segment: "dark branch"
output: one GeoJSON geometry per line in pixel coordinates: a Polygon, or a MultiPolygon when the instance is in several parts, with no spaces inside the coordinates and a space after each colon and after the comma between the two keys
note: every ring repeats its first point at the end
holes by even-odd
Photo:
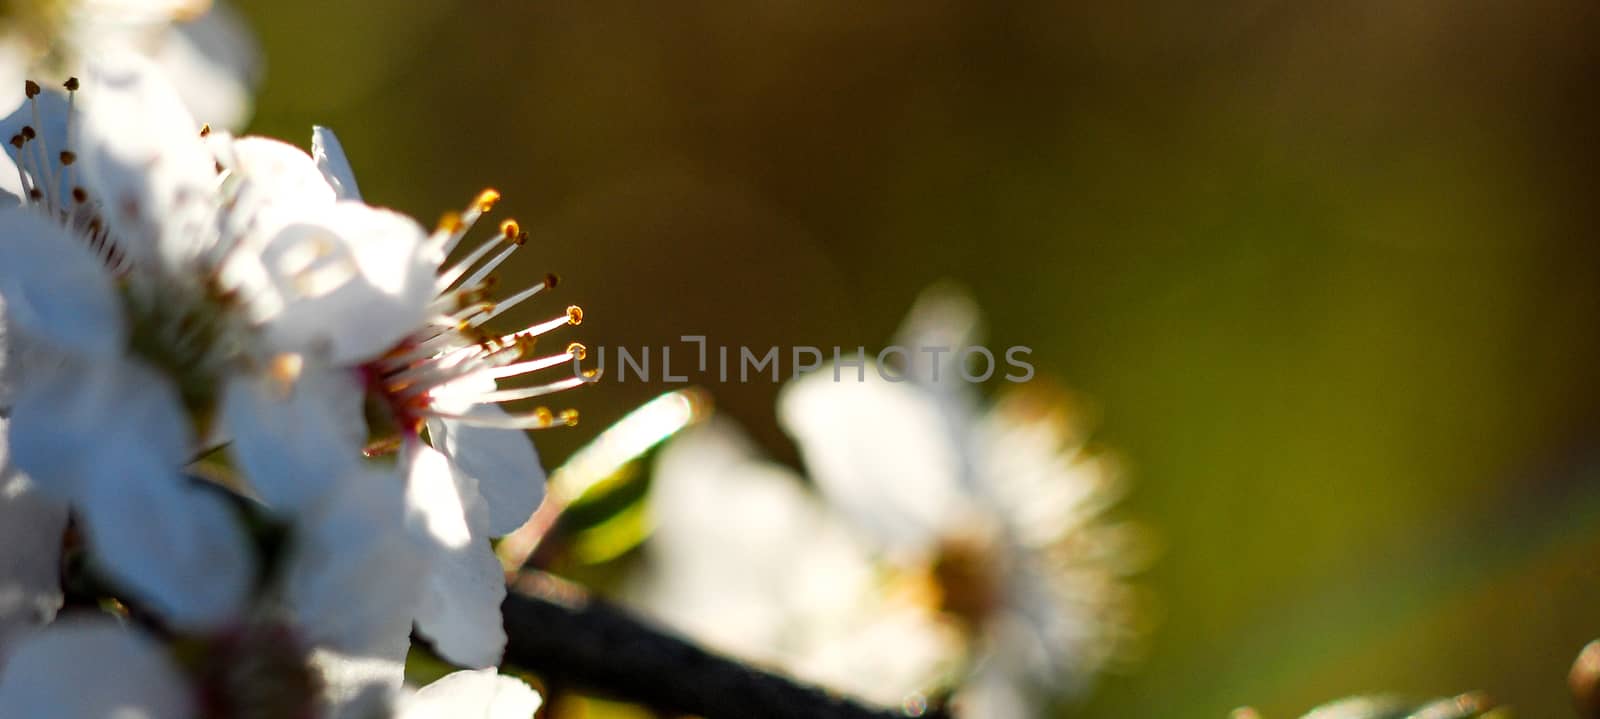
{"type": "MultiPolygon", "coordinates": [[[[701,716],[705,719],[903,719],[906,715],[896,711],[869,708],[834,694],[714,654],[653,627],[620,608],[592,598],[554,580],[525,575],[502,605],[508,640],[506,663],[535,672],[549,681],[626,700],[666,713],[701,716]]],[[[948,714],[932,708],[921,716],[948,719],[948,714]]]]}

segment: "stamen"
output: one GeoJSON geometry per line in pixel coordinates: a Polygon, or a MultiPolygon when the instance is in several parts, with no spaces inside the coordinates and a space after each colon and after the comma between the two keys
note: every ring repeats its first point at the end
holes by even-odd
{"type": "Polygon", "coordinates": [[[558,414],[543,406],[525,414],[481,413],[455,414],[443,414],[435,415],[442,419],[450,419],[482,427],[509,429],[541,429],[557,426],[574,426],[580,417],[575,409],[565,409],[558,414]]]}
{"type": "Polygon", "coordinates": [[[497,190],[485,189],[476,197],[471,205],[466,211],[455,217],[453,222],[443,223],[432,239],[438,244],[440,255],[449,255],[459,242],[483,214],[491,210],[501,196],[497,190]]]}
{"type": "Polygon", "coordinates": [[[468,256],[445,271],[440,273],[436,281],[436,287],[441,293],[456,285],[458,279],[492,250],[499,241],[499,237],[482,243],[471,252],[468,256]]]}
{"type": "MultiPolygon", "coordinates": [[[[540,386],[483,392],[464,396],[478,403],[498,403],[515,401],[539,397],[576,388],[593,381],[597,374],[593,375],[587,370],[583,376],[575,376],[540,386]]],[[[432,393],[431,396],[456,396],[449,393],[432,393]]]]}
{"type": "MultiPolygon", "coordinates": [[[[484,377],[498,380],[522,375],[561,365],[573,360],[575,356],[569,348],[569,352],[526,361],[512,363],[478,371],[473,376],[484,377]]],[[[583,351],[582,345],[576,345],[577,350],[583,351]]]]}
{"type": "MultiPolygon", "coordinates": [[[[42,135],[38,137],[38,150],[40,165],[45,181],[45,202],[53,215],[59,204],[57,195],[60,191],[50,158],[48,143],[42,135]]],[[[39,86],[35,83],[28,81],[28,89],[31,93],[28,97],[33,126],[43,127],[36,97],[41,92],[39,86]]],[[[33,127],[24,127],[25,135],[30,141],[34,139],[33,127]]]]}

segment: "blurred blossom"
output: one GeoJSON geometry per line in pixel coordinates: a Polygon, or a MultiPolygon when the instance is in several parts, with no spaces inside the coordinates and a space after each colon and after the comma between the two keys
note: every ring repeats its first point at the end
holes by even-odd
{"type": "Polygon", "coordinates": [[[86,62],[103,53],[132,52],[148,58],[176,87],[193,116],[216,127],[238,128],[249,118],[253,91],[260,74],[260,57],[253,36],[230,6],[208,0],[44,0],[37,2],[13,2],[0,5],[0,75],[0,109],[9,109],[24,99],[20,91],[24,80],[42,75],[64,77],[85,72],[86,62]]]}
{"type": "Polygon", "coordinates": [[[659,455],[651,487],[650,512],[655,527],[646,548],[648,563],[623,591],[624,599],[714,648],[883,705],[897,705],[940,683],[960,659],[961,643],[953,625],[887,588],[867,552],[838,517],[790,471],[761,457],[749,440],[726,420],[716,419],[680,434],[659,455]]]}
{"type": "MultiPolygon", "coordinates": [[[[799,442],[820,497],[794,472],[761,458],[748,439],[723,420],[713,420],[674,439],[658,458],[649,495],[654,526],[642,570],[630,578],[624,597],[674,627],[720,649],[884,705],[914,707],[954,690],[956,711],[971,718],[1040,716],[1055,699],[1084,691],[1098,672],[1128,655],[1139,634],[1140,605],[1125,578],[1144,562],[1140,532],[1102,519],[1121,489],[1109,461],[1090,452],[1061,407],[1034,394],[1011,393],[983,412],[947,356],[943,365],[926,362],[884,374],[824,368],[791,383],[780,400],[780,417],[799,442]]],[[[975,339],[978,311],[963,295],[936,289],[918,302],[899,344],[909,347],[961,347],[975,339]]]]}
{"type": "MultiPolygon", "coordinates": [[[[1013,391],[982,411],[951,357],[947,356],[903,369],[905,380],[897,382],[869,370],[859,382],[854,370],[826,368],[792,382],[780,397],[780,419],[798,442],[807,467],[825,497],[893,567],[925,577],[929,605],[957,621],[971,637],[974,649],[972,674],[956,699],[958,710],[969,716],[1028,716],[1042,713],[1050,700],[1083,692],[1101,670],[1125,657],[1138,638],[1141,621],[1137,594],[1124,579],[1144,563],[1145,543],[1137,529],[1102,519],[1122,490],[1112,463],[1086,450],[1083,436],[1061,407],[1024,389],[1013,391]]],[[[963,295],[939,288],[926,293],[911,313],[898,344],[910,347],[971,345],[978,330],[978,312],[963,295]]]]}

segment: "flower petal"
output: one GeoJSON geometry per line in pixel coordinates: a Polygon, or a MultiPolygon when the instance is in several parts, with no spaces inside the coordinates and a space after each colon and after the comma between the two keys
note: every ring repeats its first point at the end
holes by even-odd
{"type": "Polygon", "coordinates": [[[419,596],[421,575],[426,568],[421,548],[401,523],[405,513],[402,481],[394,473],[358,467],[352,473],[334,478],[326,498],[301,516],[295,528],[295,542],[287,568],[286,595],[303,631],[315,645],[349,656],[404,661],[419,596]],[[351,597],[362,597],[362,601],[352,602],[351,597]]]}
{"type": "Polygon", "coordinates": [[[27,630],[50,620],[62,603],[60,568],[62,540],[67,518],[67,506],[43,496],[31,487],[31,482],[10,464],[5,439],[5,420],[0,418],[0,669],[4,668],[5,658],[15,641],[27,630]]]}
{"type": "MultiPolygon", "coordinates": [[[[93,497],[78,505],[95,565],[134,599],[179,627],[216,628],[236,618],[247,600],[255,575],[255,558],[244,529],[217,490],[179,484],[185,480],[168,467],[166,481],[100,481],[93,497]]],[[[128,469],[135,473],[155,472],[157,468],[140,466],[137,458],[130,458],[128,469]]]]}
{"type": "Polygon", "coordinates": [[[503,571],[484,534],[488,514],[479,497],[463,495],[447,459],[434,449],[418,443],[406,449],[409,459],[407,495],[413,529],[431,551],[416,622],[419,632],[430,639],[443,658],[464,666],[482,667],[498,665],[506,641],[499,608],[506,591],[503,571]]]}
{"type": "MultiPolygon", "coordinates": [[[[261,54],[253,35],[237,12],[225,3],[211,3],[202,16],[170,25],[164,32],[152,54],[165,76],[172,80],[187,107],[198,120],[220,128],[240,128],[251,112],[252,96],[260,74],[261,54]]],[[[183,3],[191,14],[194,4],[183,3]]]]}
{"type": "Polygon", "coordinates": [[[40,491],[70,502],[88,501],[97,491],[96,480],[107,479],[116,484],[152,481],[175,482],[179,467],[186,463],[195,441],[172,383],[152,369],[134,361],[79,362],[64,358],[58,365],[30,365],[27,382],[17,388],[9,429],[12,461],[35,482],[40,491]]]}
{"type": "Polygon", "coordinates": [[[404,680],[404,659],[409,640],[390,657],[353,656],[323,649],[315,649],[311,656],[311,663],[323,679],[322,706],[316,716],[332,719],[367,719],[392,716],[391,708],[400,695],[404,680]]]}
{"type": "Polygon", "coordinates": [[[827,367],[802,377],[783,388],[779,403],[780,421],[798,443],[808,468],[823,493],[858,524],[892,549],[918,551],[929,549],[941,531],[964,510],[963,479],[966,475],[959,437],[954,437],[938,398],[914,384],[888,382],[869,366],[861,382],[850,376],[837,382],[827,367]]]}
{"type": "Polygon", "coordinates": [[[320,126],[313,126],[312,154],[318,168],[339,199],[360,201],[361,197],[354,173],[341,144],[331,129],[320,126]]]}
{"type": "Polygon", "coordinates": [[[309,209],[330,206],[336,199],[334,191],[324,179],[312,157],[303,150],[291,144],[267,137],[247,136],[234,139],[217,151],[218,161],[240,185],[239,206],[234,212],[252,224],[251,231],[269,236],[283,226],[306,215],[309,209]]]}
{"type": "Polygon", "coordinates": [[[126,341],[121,306],[111,276],[102,262],[79,238],[69,235],[60,225],[27,208],[0,209],[0,296],[4,296],[7,315],[15,330],[68,351],[102,356],[120,350],[126,341]]]}
{"type": "MultiPolygon", "coordinates": [[[[431,435],[459,472],[464,474],[486,504],[488,513],[487,536],[499,536],[512,532],[526,522],[544,497],[546,475],[530,437],[523,431],[484,427],[452,420],[441,420],[429,423],[431,435]]],[[[503,411],[496,407],[484,407],[496,411],[503,411]]]]}
{"type": "Polygon", "coordinates": [[[194,229],[208,227],[214,220],[217,176],[214,156],[199,134],[199,129],[178,94],[150,61],[129,51],[105,54],[91,65],[80,100],[81,166],[91,194],[101,200],[109,210],[104,219],[118,232],[119,246],[136,261],[157,257],[172,267],[181,267],[211,247],[216,235],[194,229]]]}
{"type": "Polygon", "coordinates": [[[261,254],[274,288],[282,299],[282,310],[266,326],[269,337],[284,351],[326,346],[333,364],[355,364],[385,352],[425,321],[439,259],[423,243],[426,235],[421,226],[406,216],[352,202],[338,202],[278,231],[261,254]]]}
{"type": "Polygon", "coordinates": [[[460,671],[449,674],[424,687],[408,698],[398,715],[403,719],[526,719],[533,716],[541,704],[541,696],[524,682],[513,677],[501,675],[492,669],[460,671]]]}
{"type": "Polygon", "coordinates": [[[18,647],[0,678],[0,706],[8,717],[57,717],[63,719],[181,719],[195,715],[187,686],[160,646],[151,640],[108,619],[63,621],[36,635],[18,647]]]}
{"type": "MultiPolygon", "coordinates": [[[[309,509],[318,499],[356,471],[363,439],[362,389],[355,374],[348,369],[310,368],[294,379],[240,375],[229,379],[222,395],[222,419],[232,440],[229,449],[259,498],[273,510],[293,514],[309,509]]],[[[401,483],[393,482],[397,498],[401,483]]],[[[397,505],[394,517],[402,516],[397,505]]]]}

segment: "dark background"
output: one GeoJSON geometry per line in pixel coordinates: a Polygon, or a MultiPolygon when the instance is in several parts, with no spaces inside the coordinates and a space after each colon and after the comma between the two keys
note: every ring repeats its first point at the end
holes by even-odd
{"type": "MultiPolygon", "coordinates": [[[[491,185],[535,239],[509,270],[528,281],[554,270],[564,278],[556,298],[515,313],[529,322],[581,303],[588,321],[562,337],[610,347],[675,344],[680,334],[706,334],[715,346],[882,346],[920,288],[948,277],[970,286],[990,315],[989,346],[1030,345],[1041,371],[1093,401],[1103,443],[1125,455],[1138,485],[1126,511],[1158,529],[1166,549],[1145,581],[1162,598],[1162,623],[1142,665],[1105,682],[1080,712],[1091,717],[1218,717],[1245,702],[1283,718],[1331,697],[1381,688],[1428,696],[1481,687],[1532,717],[1566,716],[1565,669],[1579,647],[1600,634],[1600,535],[1600,248],[1596,248],[1600,65],[1600,7],[1593,0],[1288,2],[1229,0],[1192,8],[1154,2],[900,2],[615,3],[253,0],[241,3],[271,61],[252,130],[308,143],[312,122],[338,129],[367,199],[430,220],[491,185]]],[[[550,464],[663,386],[610,382],[556,398],[584,412],[582,426],[536,435],[550,464]]],[[[776,385],[712,385],[716,400],[785,458],[795,456],[771,417],[776,385]]]]}

